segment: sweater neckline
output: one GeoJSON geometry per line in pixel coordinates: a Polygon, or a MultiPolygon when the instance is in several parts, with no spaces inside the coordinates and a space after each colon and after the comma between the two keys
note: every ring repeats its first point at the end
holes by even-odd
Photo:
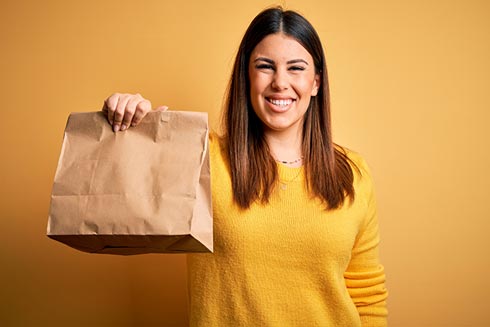
{"type": "Polygon", "coordinates": [[[283,164],[279,163],[277,165],[278,169],[279,179],[283,182],[287,182],[285,183],[296,181],[300,181],[304,179],[304,166],[296,167],[289,167],[283,164]]]}

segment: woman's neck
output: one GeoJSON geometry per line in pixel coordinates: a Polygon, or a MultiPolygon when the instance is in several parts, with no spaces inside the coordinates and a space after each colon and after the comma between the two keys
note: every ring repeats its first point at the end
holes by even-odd
{"type": "Polygon", "coordinates": [[[303,155],[302,150],[302,132],[299,128],[294,130],[278,131],[266,131],[264,135],[270,150],[271,154],[275,160],[292,167],[298,167],[303,165],[302,159],[303,155]]]}

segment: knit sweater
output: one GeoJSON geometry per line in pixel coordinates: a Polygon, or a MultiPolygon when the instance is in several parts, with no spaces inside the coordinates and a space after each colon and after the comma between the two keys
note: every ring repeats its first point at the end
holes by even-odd
{"type": "Polygon", "coordinates": [[[384,268],[378,263],[378,225],[375,200],[371,178],[364,160],[356,153],[349,151],[348,156],[359,167],[361,174],[355,173],[355,200],[351,203],[347,200],[341,208],[328,211],[320,200],[311,197],[305,189],[303,168],[290,168],[278,163],[280,183],[267,204],[254,203],[248,210],[242,210],[233,202],[231,180],[225,154],[216,137],[211,137],[210,149],[214,223],[214,253],[188,255],[190,304],[190,325],[202,327],[222,326],[330,326],[335,327],[386,326],[386,296],[384,268]]]}

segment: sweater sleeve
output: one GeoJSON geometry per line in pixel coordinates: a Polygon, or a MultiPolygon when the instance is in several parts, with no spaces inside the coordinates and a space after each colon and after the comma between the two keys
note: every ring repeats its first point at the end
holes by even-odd
{"type": "Polygon", "coordinates": [[[385,275],[383,266],[379,262],[379,255],[378,251],[379,239],[378,223],[376,202],[373,185],[367,165],[362,160],[359,168],[361,172],[359,192],[356,195],[356,200],[365,201],[367,205],[365,212],[364,221],[360,229],[353,249],[350,263],[344,274],[344,277],[348,291],[352,299],[358,310],[363,327],[378,327],[387,326],[387,310],[386,305],[387,291],[385,287],[385,275]]]}

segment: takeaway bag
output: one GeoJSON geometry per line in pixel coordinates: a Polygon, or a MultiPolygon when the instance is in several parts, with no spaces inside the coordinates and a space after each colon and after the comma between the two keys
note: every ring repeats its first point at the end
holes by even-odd
{"type": "Polygon", "coordinates": [[[125,255],[148,253],[195,252],[213,252],[213,241],[207,113],[167,111],[163,112],[150,112],[139,125],[122,132],[114,133],[102,112],[73,113],[69,116],[65,131],[62,148],[54,180],[47,230],[49,237],[79,250],[87,252],[125,255]]]}

